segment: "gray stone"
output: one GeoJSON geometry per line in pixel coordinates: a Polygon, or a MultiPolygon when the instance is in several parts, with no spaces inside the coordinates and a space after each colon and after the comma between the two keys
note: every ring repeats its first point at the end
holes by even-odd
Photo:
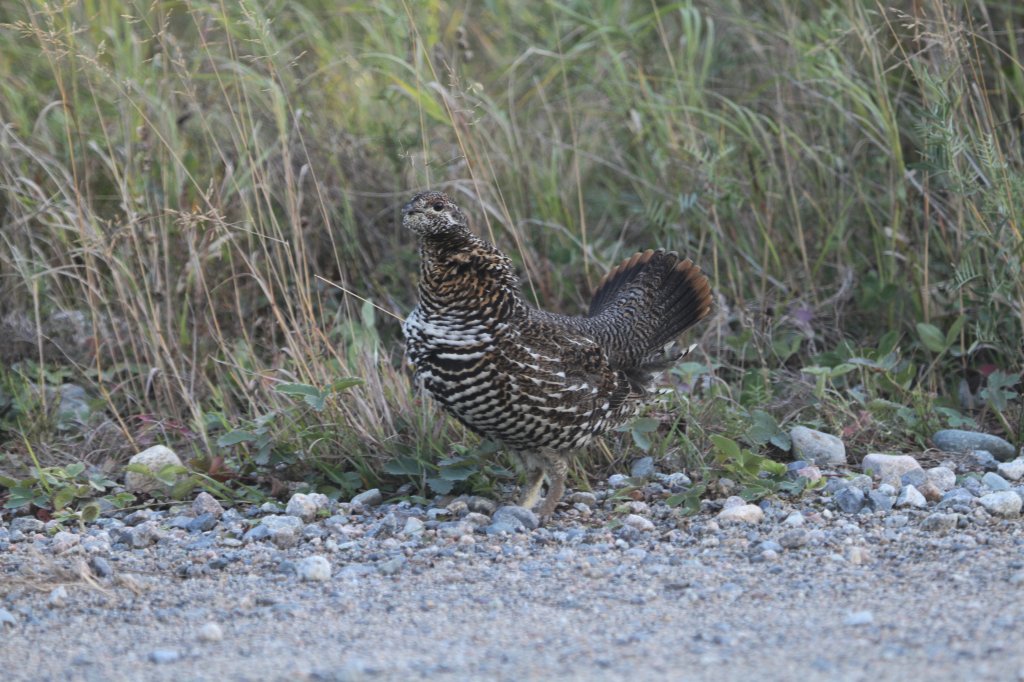
{"type": "Polygon", "coordinates": [[[403,556],[396,556],[378,564],[378,569],[382,575],[394,575],[401,571],[407,563],[407,559],[403,556]]]}
{"type": "Polygon", "coordinates": [[[987,450],[972,450],[968,452],[968,456],[975,466],[979,467],[986,471],[995,471],[998,467],[999,462],[991,452],[987,450]]]}
{"type": "Polygon", "coordinates": [[[51,548],[55,554],[62,554],[79,545],[80,541],[80,536],[76,534],[65,531],[60,531],[55,534],[51,540],[51,548]]]}
{"type": "MultiPolygon", "coordinates": [[[[130,457],[129,464],[142,465],[155,474],[168,465],[182,466],[182,462],[176,453],[168,447],[161,445],[155,445],[130,457]]],[[[129,471],[125,475],[125,487],[129,492],[140,493],[150,493],[166,489],[166,485],[153,477],[140,473],[129,471]]],[[[181,480],[180,473],[175,479],[181,480]]]]}
{"type": "Polygon", "coordinates": [[[977,503],[977,497],[965,488],[957,487],[945,493],[940,501],[936,506],[937,509],[945,509],[961,507],[968,509],[977,503]]]}
{"type": "Polygon", "coordinates": [[[905,472],[900,477],[901,486],[910,485],[920,488],[922,484],[926,482],[927,476],[925,472],[922,468],[918,467],[905,472]]]}
{"type": "Polygon", "coordinates": [[[840,490],[833,495],[833,500],[840,510],[847,513],[856,513],[860,511],[864,504],[865,498],[864,492],[860,489],[852,486],[849,486],[840,490]]]}
{"type": "Polygon", "coordinates": [[[1019,457],[1008,462],[1000,463],[997,470],[1000,475],[1011,481],[1017,481],[1024,478],[1024,458],[1019,457]]]}
{"type": "Polygon", "coordinates": [[[177,650],[169,649],[157,649],[150,652],[147,657],[150,662],[157,664],[167,664],[176,662],[181,659],[181,654],[177,650]]]}
{"type": "Polygon", "coordinates": [[[790,433],[794,458],[808,461],[818,466],[827,467],[844,466],[847,462],[845,446],[841,439],[833,435],[801,426],[795,426],[790,433]]]}
{"type": "Polygon", "coordinates": [[[89,568],[96,577],[101,578],[107,578],[113,576],[114,572],[110,564],[105,558],[98,556],[94,556],[89,559],[89,568]]]}
{"type": "Polygon", "coordinates": [[[43,532],[45,524],[36,518],[23,516],[14,518],[10,525],[10,530],[13,532],[17,531],[26,534],[31,534],[43,532]]]}
{"type": "Polygon", "coordinates": [[[407,536],[414,536],[422,534],[424,530],[424,525],[423,521],[415,517],[408,517],[405,522],[402,533],[407,536]]]}
{"type": "Polygon", "coordinates": [[[654,475],[655,470],[653,457],[648,456],[642,457],[633,462],[631,468],[631,476],[635,478],[648,479],[654,475]]]}
{"type": "Polygon", "coordinates": [[[62,608],[66,603],[68,596],[68,591],[64,585],[60,585],[51,590],[47,600],[47,605],[52,608],[62,608]]]}
{"type": "Polygon", "coordinates": [[[225,511],[218,500],[208,492],[204,491],[199,493],[193,501],[191,507],[192,512],[194,516],[200,516],[204,514],[210,514],[219,519],[225,511]]]}
{"type": "Polygon", "coordinates": [[[872,474],[884,480],[892,476],[898,478],[909,471],[921,468],[919,462],[911,456],[905,455],[893,455],[878,453],[869,453],[862,462],[862,468],[866,474],[872,474]]]}
{"type": "Polygon", "coordinates": [[[366,507],[380,505],[383,501],[383,497],[379,489],[374,488],[363,492],[357,495],[351,499],[351,504],[366,507]]]}
{"type": "Polygon", "coordinates": [[[623,524],[641,531],[653,531],[655,527],[654,523],[642,516],[635,514],[628,514],[623,519],[623,524]]]}
{"type": "Polygon", "coordinates": [[[943,494],[954,488],[956,484],[956,476],[954,471],[944,466],[937,466],[926,470],[927,479],[934,484],[943,494]]]}
{"type": "Polygon", "coordinates": [[[856,474],[848,480],[849,484],[865,493],[872,489],[873,485],[873,480],[870,475],[864,474],[856,474]]]}
{"type": "Polygon", "coordinates": [[[492,518],[493,524],[501,526],[510,526],[513,530],[509,532],[519,532],[536,529],[539,525],[539,519],[533,511],[520,506],[511,505],[507,505],[498,508],[495,512],[492,518]]]}
{"type": "Polygon", "coordinates": [[[325,557],[318,555],[314,555],[303,558],[296,563],[296,572],[299,579],[303,581],[310,581],[321,582],[328,581],[331,576],[331,565],[325,557]]]}
{"type": "Polygon", "coordinates": [[[784,533],[779,539],[779,544],[784,548],[789,549],[793,549],[801,547],[808,543],[808,535],[807,531],[801,528],[795,528],[784,533]]]}
{"type": "Polygon", "coordinates": [[[993,491],[1000,491],[1009,490],[1010,486],[1009,482],[999,475],[993,472],[988,472],[983,475],[981,480],[983,484],[993,491]]]}
{"type": "Polygon", "coordinates": [[[260,525],[267,529],[267,537],[277,546],[283,548],[291,547],[297,544],[303,523],[301,519],[297,517],[284,515],[274,515],[263,517],[260,525]]]}
{"type": "Polygon", "coordinates": [[[693,481],[685,473],[679,472],[674,472],[669,474],[660,476],[654,475],[662,484],[674,492],[677,492],[690,487],[693,481]]]}
{"type": "Polygon", "coordinates": [[[0,628],[8,626],[17,626],[17,620],[11,612],[4,608],[0,608],[0,628]]]}
{"type": "Polygon", "coordinates": [[[955,529],[959,518],[957,514],[934,512],[927,517],[920,523],[923,530],[940,533],[945,533],[955,529]]]}
{"type": "Polygon", "coordinates": [[[887,494],[879,490],[872,490],[867,495],[867,505],[870,510],[875,511],[888,511],[892,509],[896,499],[893,495],[887,494]]]}
{"type": "Polygon", "coordinates": [[[191,520],[187,527],[188,530],[194,532],[200,532],[212,530],[218,523],[218,518],[211,513],[204,513],[191,520]]]}
{"type": "Polygon", "coordinates": [[[582,504],[590,508],[597,506],[597,496],[590,492],[574,492],[570,498],[570,503],[575,504],[582,504]]]}
{"type": "Polygon", "coordinates": [[[1016,453],[1012,445],[1004,439],[990,434],[952,429],[936,431],[931,440],[938,449],[948,452],[968,452],[974,450],[987,450],[1000,461],[1007,461],[1015,457],[1016,453]]]}
{"type": "Polygon", "coordinates": [[[609,486],[614,489],[618,489],[626,487],[630,484],[629,477],[621,474],[614,474],[609,477],[608,482],[609,486]]]}
{"type": "Polygon", "coordinates": [[[905,485],[902,489],[896,501],[894,506],[898,508],[912,507],[915,508],[923,508],[927,506],[927,499],[912,485],[905,485]]]}
{"type": "Polygon", "coordinates": [[[990,513],[996,516],[1009,517],[1018,516],[1024,503],[1021,497],[1011,490],[993,492],[982,496],[979,501],[982,506],[990,513]]]}
{"type": "Polygon", "coordinates": [[[125,529],[122,533],[122,541],[136,549],[146,548],[155,543],[164,535],[158,528],[155,522],[148,521],[141,524],[125,529]]]}

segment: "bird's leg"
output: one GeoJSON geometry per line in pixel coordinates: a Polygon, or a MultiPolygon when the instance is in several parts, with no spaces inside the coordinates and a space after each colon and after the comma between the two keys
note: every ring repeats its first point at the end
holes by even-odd
{"type": "Polygon", "coordinates": [[[549,453],[544,458],[544,472],[548,479],[548,490],[543,504],[537,513],[542,520],[551,516],[559,502],[565,490],[565,480],[568,469],[568,460],[554,453],[549,453]]]}
{"type": "Polygon", "coordinates": [[[524,489],[520,498],[519,505],[530,510],[538,501],[545,474],[545,470],[534,453],[530,452],[524,452],[519,456],[527,472],[528,484],[524,489]]]}

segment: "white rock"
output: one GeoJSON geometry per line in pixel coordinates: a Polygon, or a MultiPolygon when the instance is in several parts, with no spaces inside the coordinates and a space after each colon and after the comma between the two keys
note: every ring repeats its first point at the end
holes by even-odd
{"type": "Polygon", "coordinates": [[[1024,458],[1018,458],[1011,461],[1000,463],[997,468],[999,474],[1008,480],[1017,481],[1024,477],[1024,458]]]}
{"type": "Polygon", "coordinates": [[[873,474],[884,480],[894,476],[898,478],[909,471],[922,468],[919,462],[911,456],[905,455],[893,455],[877,453],[872,453],[865,456],[862,462],[862,469],[867,474],[873,474]]]}
{"type": "Polygon", "coordinates": [[[50,593],[46,604],[52,608],[60,608],[64,606],[68,597],[68,593],[66,588],[63,584],[54,588],[50,593]]]}
{"type": "Polygon", "coordinates": [[[947,492],[956,486],[956,475],[953,470],[945,466],[937,466],[930,469],[926,470],[926,475],[929,481],[932,483],[943,493],[947,492]]]}
{"type": "Polygon", "coordinates": [[[634,514],[629,514],[623,518],[624,525],[630,526],[641,531],[651,531],[655,529],[655,524],[645,517],[634,514]]]}
{"type": "Polygon", "coordinates": [[[783,523],[785,525],[796,527],[803,526],[805,522],[805,518],[803,514],[799,511],[795,511],[787,516],[783,523]]]}
{"type": "Polygon", "coordinates": [[[994,515],[1007,517],[1012,516],[1017,516],[1024,505],[1024,500],[1016,493],[1012,491],[1000,491],[987,494],[981,497],[979,501],[982,506],[990,513],[994,515]]]}
{"type": "Polygon", "coordinates": [[[320,509],[326,508],[329,499],[324,495],[317,493],[310,494],[296,493],[290,498],[285,511],[286,515],[298,517],[307,522],[313,521],[316,517],[320,509]]]}
{"type": "Polygon", "coordinates": [[[51,548],[55,554],[63,554],[80,544],[80,536],[76,534],[65,531],[59,531],[53,537],[51,543],[51,548]]]}
{"type": "Polygon", "coordinates": [[[202,641],[213,642],[223,640],[223,632],[221,627],[215,622],[210,621],[203,624],[197,631],[197,638],[202,641]]]}
{"type": "MultiPolygon", "coordinates": [[[[131,457],[128,463],[143,465],[154,473],[158,472],[168,465],[182,466],[182,462],[176,453],[168,447],[161,445],[155,445],[131,457]]],[[[165,489],[164,484],[152,477],[128,470],[125,475],[125,488],[130,492],[147,493],[165,489]]]]}
{"type": "Polygon", "coordinates": [[[418,518],[414,517],[407,517],[402,533],[407,536],[415,536],[423,533],[424,529],[424,522],[418,518]]]}
{"type": "Polygon", "coordinates": [[[327,559],[319,555],[315,555],[304,558],[297,563],[297,574],[300,580],[307,581],[326,581],[330,579],[331,575],[331,566],[327,559]]]}
{"type": "Polygon", "coordinates": [[[716,517],[720,523],[739,523],[758,524],[764,519],[764,511],[758,506],[751,504],[742,504],[742,505],[726,507],[716,517]]]}
{"type": "Polygon", "coordinates": [[[840,466],[847,464],[846,449],[843,441],[836,436],[802,426],[796,426],[791,430],[790,435],[795,459],[807,461],[819,466],[840,466]]]}
{"type": "Polygon", "coordinates": [[[895,507],[900,508],[908,507],[923,508],[927,506],[927,501],[923,494],[914,486],[908,484],[902,488],[900,494],[895,503],[895,507]]]}

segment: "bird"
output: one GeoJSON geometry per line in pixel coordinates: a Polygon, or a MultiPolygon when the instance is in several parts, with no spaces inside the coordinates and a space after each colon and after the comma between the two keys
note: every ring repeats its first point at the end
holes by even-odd
{"type": "Polygon", "coordinates": [[[418,237],[420,267],[417,304],[404,321],[405,355],[413,370],[414,383],[475,434],[502,444],[522,464],[527,478],[518,505],[535,509],[546,480],[548,490],[536,514],[542,522],[552,515],[565,490],[565,481],[572,454],[602,433],[631,421],[654,392],[654,382],[660,373],[676,364],[694,345],[681,349],[674,343],[682,333],[705,318],[713,308],[710,280],[696,264],[672,251],[650,249],[633,255],[608,272],[595,290],[586,315],[569,316],[538,309],[524,300],[512,261],[495,246],[471,232],[465,214],[444,192],[428,191],[415,195],[402,209],[402,225],[418,237]]]}

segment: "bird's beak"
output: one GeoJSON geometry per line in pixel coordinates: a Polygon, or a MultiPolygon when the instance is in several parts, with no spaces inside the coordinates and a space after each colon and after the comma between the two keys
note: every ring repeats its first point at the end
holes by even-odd
{"type": "Polygon", "coordinates": [[[409,202],[402,207],[402,216],[409,215],[416,212],[413,207],[413,203],[409,202]]]}

